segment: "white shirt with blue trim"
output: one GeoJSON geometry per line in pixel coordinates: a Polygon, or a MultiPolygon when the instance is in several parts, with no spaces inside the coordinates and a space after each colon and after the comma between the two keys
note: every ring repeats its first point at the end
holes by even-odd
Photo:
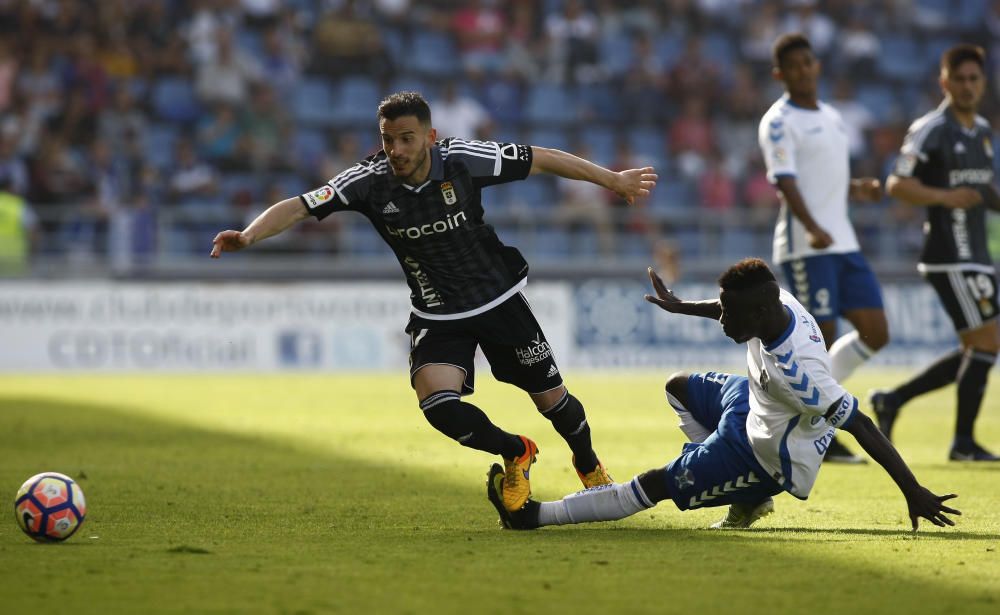
{"type": "Polygon", "coordinates": [[[809,246],[805,237],[805,227],[792,214],[783,199],[780,213],[776,225],[773,246],[773,262],[778,264],[798,258],[819,254],[842,253],[859,251],[860,247],[848,214],[848,196],[850,177],[848,136],[841,114],[833,107],[820,101],[816,110],[795,106],[786,95],[773,104],[763,117],[759,125],[758,138],[766,166],[768,180],[774,184],[783,176],[794,177],[807,208],[813,218],[835,241],[827,248],[818,251],[809,246]]]}
{"type": "Polygon", "coordinates": [[[791,322],[781,337],[766,346],[758,337],[748,341],[748,374],[750,393],[750,410],[747,421],[747,435],[757,460],[782,487],[796,497],[806,499],[814,484],[824,455],[836,429],[848,424],[858,410],[858,401],[831,376],[829,358],[822,335],[814,318],[789,292],[782,290],[779,298],[791,316],[791,322]]]}

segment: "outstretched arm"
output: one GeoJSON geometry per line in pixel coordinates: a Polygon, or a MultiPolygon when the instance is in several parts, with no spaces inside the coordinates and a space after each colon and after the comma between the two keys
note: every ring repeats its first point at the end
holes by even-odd
{"type": "Polygon", "coordinates": [[[531,174],[548,173],[569,179],[589,181],[614,192],[630,204],[638,197],[647,196],[655,186],[657,177],[652,167],[615,172],[587,160],[557,149],[532,146],[532,163],[531,174]]]}
{"type": "Polygon", "coordinates": [[[881,183],[877,178],[870,177],[852,178],[849,183],[849,199],[857,201],[869,201],[874,202],[882,199],[883,193],[881,183]]]}
{"type": "Polygon", "coordinates": [[[294,224],[308,217],[309,214],[299,197],[293,197],[276,203],[266,210],[242,231],[231,230],[221,231],[214,239],[210,257],[219,258],[222,252],[237,251],[250,246],[259,241],[282,232],[294,224]]]}
{"type": "Polygon", "coordinates": [[[976,190],[967,186],[961,186],[954,188],[938,188],[926,185],[915,177],[901,177],[893,174],[888,177],[886,189],[890,196],[905,203],[916,206],[925,206],[940,205],[948,208],[963,209],[969,208],[981,203],[984,197],[976,190]]]}
{"type": "Polygon", "coordinates": [[[650,266],[647,270],[656,296],[645,295],[645,300],[658,306],[666,311],[678,314],[698,316],[717,320],[721,319],[722,311],[721,305],[718,299],[699,301],[686,301],[679,298],[670,290],[666,288],[662,280],[650,266]]]}
{"type": "Polygon", "coordinates": [[[958,497],[954,494],[939,496],[920,485],[904,461],[888,439],[880,431],[870,418],[860,412],[856,412],[854,417],[843,429],[852,434],[868,455],[882,466],[901,490],[906,500],[913,531],[917,531],[919,518],[923,517],[938,526],[954,525],[953,521],[944,514],[961,515],[960,511],[943,505],[944,501],[958,497]]]}

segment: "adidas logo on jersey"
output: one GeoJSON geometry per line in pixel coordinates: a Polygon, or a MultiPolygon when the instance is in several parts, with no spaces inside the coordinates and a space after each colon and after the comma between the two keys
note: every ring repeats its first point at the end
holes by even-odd
{"type": "Polygon", "coordinates": [[[396,207],[394,203],[390,201],[382,210],[382,214],[395,214],[400,213],[400,210],[396,207]]]}
{"type": "Polygon", "coordinates": [[[559,372],[559,371],[555,364],[551,365],[546,377],[552,377],[560,373],[559,372]]]}

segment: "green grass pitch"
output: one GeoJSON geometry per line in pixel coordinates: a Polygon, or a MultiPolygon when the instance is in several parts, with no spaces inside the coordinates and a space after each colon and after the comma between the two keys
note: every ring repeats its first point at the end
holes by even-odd
{"type": "MultiPolygon", "coordinates": [[[[625,521],[518,533],[501,531],[483,492],[490,456],[460,447],[432,430],[422,417],[404,375],[301,375],[241,376],[0,376],[0,492],[9,511],[0,516],[0,611],[7,613],[325,613],[620,613],[993,614],[1000,613],[1000,467],[945,462],[954,416],[953,387],[910,404],[898,425],[897,444],[920,480],[937,493],[958,492],[956,506],[964,512],[953,529],[924,525],[917,535],[910,534],[903,498],[880,467],[825,466],[808,502],[779,495],[775,513],[751,531],[720,532],[703,529],[723,514],[722,508],[680,514],[669,502],[625,521]],[[40,471],[61,471],[78,479],[88,498],[89,516],[78,534],[64,544],[35,544],[20,532],[13,517],[13,496],[23,480],[40,471]]],[[[598,452],[619,481],[671,460],[683,441],[662,394],[663,373],[570,372],[567,383],[587,407],[598,452]]],[[[532,475],[535,496],[552,500],[579,488],[566,447],[520,392],[483,374],[472,399],[505,428],[533,436],[542,450],[532,475]]],[[[994,377],[979,424],[978,437],[994,449],[1000,448],[1000,378],[994,377]]],[[[904,372],[868,370],[847,383],[856,394],[903,379],[904,372]]]]}

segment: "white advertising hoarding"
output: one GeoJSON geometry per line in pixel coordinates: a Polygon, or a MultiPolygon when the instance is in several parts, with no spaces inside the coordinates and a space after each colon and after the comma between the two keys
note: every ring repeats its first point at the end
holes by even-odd
{"type": "MultiPolygon", "coordinates": [[[[242,371],[291,369],[356,370],[406,369],[410,338],[403,332],[409,313],[408,288],[398,283],[297,283],[283,284],[189,283],[165,284],[32,282],[0,284],[0,371],[242,371]]],[[[569,348],[570,327],[562,315],[570,312],[570,288],[562,284],[531,284],[526,292],[554,348],[569,348]]]]}

